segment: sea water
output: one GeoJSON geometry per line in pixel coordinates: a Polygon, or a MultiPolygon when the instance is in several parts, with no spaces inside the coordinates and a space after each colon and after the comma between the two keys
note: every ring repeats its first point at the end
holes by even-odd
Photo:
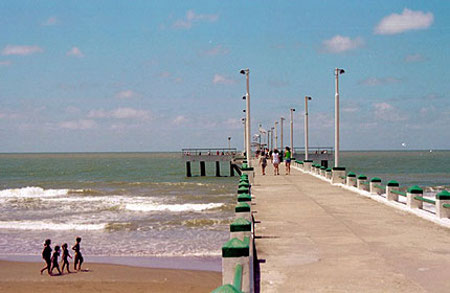
{"type": "MultiPolygon", "coordinates": [[[[50,238],[55,246],[67,242],[72,245],[76,236],[82,237],[82,249],[87,259],[93,259],[100,256],[112,257],[149,257],[186,259],[199,258],[216,258],[213,269],[220,270],[220,258],[221,246],[229,237],[229,225],[233,218],[238,177],[185,177],[185,166],[180,153],[69,153],[65,154],[0,154],[0,255],[17,257],[31,255],[39,256],[45,239],[50,238]]],[[[429,192],[450,187],[450,151],[418,151],[410,152],[384,151],[380,152],[341,152],[341,162],[348,170],[371,177],[376,176],[382,178],[384,183],[389,180],[398,180],[403,187],[416,184],[426,187],[429,192]]],[[[214,163],[207,163],[207,175],[215,175],[214,163]]],[[[228,175],[228,164],[222,163],[221,174],[228,175]]],[[[194,175],[199,173],[197,164],[192,164],[194,175]]]]}

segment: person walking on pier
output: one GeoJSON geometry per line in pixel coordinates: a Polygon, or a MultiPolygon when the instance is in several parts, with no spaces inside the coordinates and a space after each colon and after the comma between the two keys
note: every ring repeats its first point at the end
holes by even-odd
{"type": "Polygon", "coordinates": [[[280,175],[279,172],[279,168],[280,158],[279,151],[276,149],[275,148],[272,154],[272,161],[274,168],[274,175],[280,175]]]}
{"type": "Polygon", "coordinates": [[[260,155],[259,164],[261,165],[262,169],[262,175],[265,175],[265,171],[267,164],[267,154],[263,151],[265,150],[263,150],[260,155]]]}
{"type": "Polygon", "coordinates": [[[289,147],[286,146],[285,151],[285,158],[286,175],[290,175],[291,156],[291,152],[289,147]]]}

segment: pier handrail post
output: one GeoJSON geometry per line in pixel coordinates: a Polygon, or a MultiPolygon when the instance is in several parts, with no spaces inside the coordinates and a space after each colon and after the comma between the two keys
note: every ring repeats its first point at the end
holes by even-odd
{"type": "Polygon", "coordinates": [[[416,208],[422,209],[423,207],[423,202],[415,199],[414,197],[417,196],[423,197],[423,189],[416,185],[414,185],[407,189],[406,195],[407,197],[407,205],[408,207],[413,209],[416,208]]]}
{"type": "Polygon", "coordinates": [[[367,184],[367,176],[366,176],[362,174],[357,177],[357,188],[360,190],[368,191],[369,188],[368,187],[366,184],[367,184]]]}
{"type": "Polygon", "coordinates": [[[233,238],[228,241],[222,246],[222,284],[234,284],[235,272],[236,266],[241,265],[242,267],[242,288],[237,288],[243,292],[250,292],[251,285],[250,274],[250,241],[243,241],[236,238],[233,238]]]}
{"type": "Polygon", "coordinates": [[[381,182],[381,179],[377,177],[374,177],[370,179],[370,188],[369,190],[371,194],[375,194],[380,195],[382,192],[381,188],[377,186],[379,186],[381,182]]]}
{"type": "Polygon", "coordinates": [[[346,170],[345,172],[345,167],[333,167],[332,170],[332,174],[331,183],[333,184],[337,184],[339,183],[344,184],[345,182],[345,176],[346,170]]]}
{"type": "Polygon", "coordinates": [[[438,218],[450,218],[450,208],[444,207],[444,204],[450,204],[450,193],[446,190],[444,190],[436,194],[436,214],[438,218]]]}
{"type": "Polygon", "coordinates": [[[398,194],[393,193],[392,191],[398,191],[399,189],[399,184],[398,182],[394,180],[391,180],[387,182],[386,187],[386,197],[388,201],[398,201],[398,194]]]}
{"type": "Polygon", "coordinates": [[[357,183],[356,185],[356,174],[353,172],[349,172],[346,177],[346,185],[349,186],[356,187],[357,183]]]}

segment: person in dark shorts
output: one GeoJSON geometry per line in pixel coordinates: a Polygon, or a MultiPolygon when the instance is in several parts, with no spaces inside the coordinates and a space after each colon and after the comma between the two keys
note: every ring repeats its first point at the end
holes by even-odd
{"type": "Polygon", "coordinates": [[[75,251],[74,260],[74,270],[78,270],[79,271],[81,270],[81,266],[84,260],[80,251],[80,247],[81,237],[77,237],[76,240],[76,244],[71,249],[75,251]],[[77,266],[78,264],[78,268],[77,266]]]}
{"type": "Polygon", "coordinates": [[[46,264],[46,266],[40,270],[41,275],[46,269],[48,272],[48,274],[50,274],[51,262],[51,256],[52,250],[50,246],[51,245],[51,241],[50,239],[46,239],[44,244],[44,248],[42,252],[42,257],[44,260],[46,264]]]}
{"type": "Polygon", "coordinates": [[[69,253],[67,242],[62,245],[62,251],[63,249],[62,256],[62,272],[64,272],[64,268],[67,267],[67,272],[70,273],[71,273],[69,269],[69,263],[68,259],[69,257],[72,258],[69,253]]]}
{"type": "Polygon", "coordinates": [[[51,265],[50,274],[53,274],[53,270],[56,268],[57,270],[59,275],[61,275],[62,274],[60,269],[58,259],[60,255],[60,246],[55,246],[54,250],[55,250],[51,259],[51,265]]]}
{"type": "Polygon", "coordinates": [[[286,175],[290,175],[290,171],[291,159],[292,156],[291,151],[289,147],[286,147],[285,150],[285,163],[286,171],[286,175]]]}

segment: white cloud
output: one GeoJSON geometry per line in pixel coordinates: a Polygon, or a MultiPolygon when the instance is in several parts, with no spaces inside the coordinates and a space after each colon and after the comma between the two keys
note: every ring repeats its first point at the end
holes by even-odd
{"type": "Polygon", "coordinates": [[[138,96],[138,95],[135,91],[131,90],[123,90],[118,92],[117,92],[115,96],[119,99],[130,99],[138,96]]]}
{"type": "Polygon", "coordinates": [[[396,108],[390,104],[386,103],[387,102],[383,102],[381,103],[377,103],[373,105],[375,117],[381,120],[394,122],[407,120],[407,117],[403,114],[396,108]]]}
{"type": "Polygon", "coordinates": [[[390,35],[397,34],[412,30],[426,29],[426,28],[430,27],[434,20],[434,16],[431,12],[425,13],[421,11],[415,11],[405,8],[401,14],[394,13],[383,18],[380,22],[374,29],[375,34],[390,35]]]}
{"type": "Polygon", "coordinates": [[[121,108],[118,108],[114,110],[109,111],[101,110],[92,110],[88,113],[88,117],[91,118],[103,118],[126,119],[147,120],[151,119],[151,116],[149,111],[141,110],[125,107],[121,108]]]}
{"type": "Polygon", "coordinates": [[[69,56],[81,58],[85,56],[84,55],[81,50],[77,47],[72,47],[67,53],[66,51],[66,55],[69,56]]]}
{"type": "Polygon", "coordinates": [[[97,123],[93,120],[84,120],[83,119],[79,120],[65,121],[58,124],[59,128],[75,130],[83,130],[92,129],[97,127],[97,123]]]}
{"type": "Polygon", "coordinates": [[[373,78],[369,78],[359,81],[358,84],[368,86],[376,86],[390,84],[397,83],[401,82],[401,80],[397,78],[390,77],[384,78],[379,78],[371,77],[373,78]]]}
{"type": "Polygon", "coordinates": [[[192,10],[188,10],[186,13],[186,17],[182,19],[180,19],[174,22],[173,26],[174,28],[183,29],[190,29],[194,23],[203,22],[213,22],[217,21],[219,17],[218,14],[197,14],[192,10]]]}
{"type": "Polygon", "coordinates": [[[229,53],[229,49],[225,48],[222,45],[218,45],[208,50],[203,51],[202,54],[202,55],[211,56],[225,55],[229,53]]]}
{"type": "Polygon", "coordinates": [[[55,25],[59,23],[58,19],[55,17],[49,17],[46,21],[41,24],[45,26],[50,26],[55,25]]]}
{"type": "Polygon", "coordinates": [[[187,123],[189,121],[185,116],[181,115],[178,116],[171,122],[175,125],[181,125],[187,123]]]}
{"type": "Polygon", "coordinates": [[[80,109],[74,106],[68,106],[67,108],[66,106],[65,112],[71,114],[75,114],[80,112],[80,109]]]}
{"type": "Polygon", "coordinates": [[[242,129],[243,127],[242,121],[239,119],[234,118],[230,118],[225,121],[224,122],[226,128],[231,129],[242,129]]]}
{"type": "Polygon", "coordinates": [[[12,64],[12,62],[8,60],[4,60],[6,61],[0,61],[0,66],[8,66],[12,64]]]}
{"type": "Polygon", "coordinates": [[[22,55],[22,56],[26,55],[30,55],[36,53],[40,53],[44,51],[43,49],[38,46],[29,46],[11,45],[7,45],[2,51],[2,55],[7,55],[5,56],[12,55],[22,55]]]}
{"type": "Polygon", "coordinates": [[[423,55],[419,54],[411,54],[406,56],[405,56],[404,60],[406,63],[421,62],[426,60],[426,59],[423,55]]]}
{"type": "Polygon", "coordinates": [[[332,38],[328,40],[324,40],[323,43],[324,49],[326,52],[333,53],[341,53],[353,50],[360,48],[364,46],[364,41],[359,37],[352,39],[350,37],[340,36],[342,35],[337,35],[332,38]]]}
{"type": "Polygon", "coordinates": [[[216,84],[221,84],[230,85],[236,83],[236,81],[228,78],[223,75],[217,74],[215,74],[213,78],[213,83],[216,84]]]}

